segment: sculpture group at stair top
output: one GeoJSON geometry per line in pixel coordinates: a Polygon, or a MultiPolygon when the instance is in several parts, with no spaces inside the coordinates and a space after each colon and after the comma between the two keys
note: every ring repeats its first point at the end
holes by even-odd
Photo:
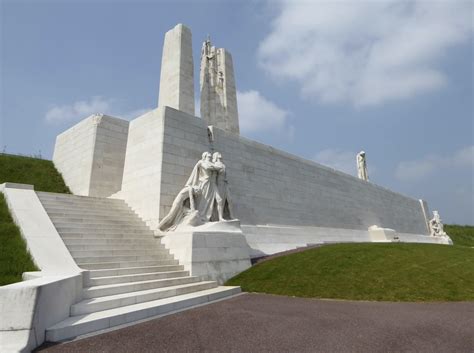
{"type": "Polygon", "coordinates": [[[357,158],[357,165],[358,175],[359,179],[366,180],[364,181],[369,181],[367,165],[366,160],[365,152],[363,151],[362,151],[357,154],[356,160],[357,158]]]}
{"type": "Polygon", "coordinates": [[[429,226],[431,235],[434,236],[447,236],[447,234],[444,230],[444,227],[438,211],[433,211],[433,216],[434,216],[429,222],[429,226]]]}
{"type": "Polygon", "coordinates": [[[233,219],[233,215],[229,189],[226,174],[226,167],[222,160],[222,156],[218,151],[212,154],[209,152],[204,152],[201,159],[196,163],[190,176],[184,187],[177,195],[168,214],[163,218],[159,225],[159,230],[164,231],[174,230],[178,225],[182,224],[192,226],[196,226],[213,221],[223,221],[233,219]]]}

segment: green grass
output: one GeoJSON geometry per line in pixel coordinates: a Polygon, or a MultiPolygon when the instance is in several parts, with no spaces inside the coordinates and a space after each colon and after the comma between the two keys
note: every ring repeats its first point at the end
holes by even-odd
{"type": "Polygon", "coordinates": [[[33,184],[36,191],[43,191],[61,193],[71,193],[65,184],[61,175],[54,166],[52,161],[28,157],[0,154],[0,184],[7,182],[29,184],[33,184]]]}
{"type": "Polygon", "coordinates": [[[357,300],[407,301],[459,301],[474,300],[474,250],[468,247],[425,244],[405,244],[401,243],[385,244],[339,244],[320,247],[262,262],[229,280],[226,285],[240,285],[244,291],[303,297],[357,300]]]}
{"type": "Polygon", "coordinates": [[[30,271],[34,271],[38,270],[32,261],[31,257],[27,251],[25,243],[18,228],[14,223],[11,217],[4,197],[2,193],[0,193],[0,276],[0,286],[21,281],[23,272],[30,271]]]}
{"type": "Polygon", "coordinates": [[[449,236],[450,236],[452,240],[454,245],[459,246],[463,246],[474,247],[474,226],[445,225],[444,229],[449,236]]]}
{"type": "MultiPolygon", "coordinates": [[[[0,154],[0,184],[7,182],[30,184],[34,185],[35,190],[40,191],[63,193],[71,193],[65,184],[63,178],[53,165],[52,161],[28,157],[0,154]]],[[[14,223],[11,217],[3,195],[0,192],[0,286],[16,282],[21,281],[23,272],[38,270],[34,264],[28,252],[24,241],[17,226],[14,223]]]]}

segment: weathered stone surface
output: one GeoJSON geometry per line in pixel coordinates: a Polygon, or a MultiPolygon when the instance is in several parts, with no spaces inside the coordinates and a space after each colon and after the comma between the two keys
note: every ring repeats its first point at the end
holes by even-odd
{"type": "Polygon", "coordinates": [[[190,29],[181,24],[180,23],[166,33],[164,42],[162,58],[159,94],[158,107],[168,106],[192,115],[195,113],[194,100],[194,70],[192,50],[192,35],[190,29]]]}
{"type": "Polygon", "coordinates": [[[124,120],[101,114],[97,114],[89,117],[57,136],[53,157],[53,162],[63,177],[67,185],[75,195],[107,197],[121,189],[122,178],[128,131],[129,122],[124,120]]]}
{"type": "Polygon", "coordinates": [[[239,227],[239,231],[212,231],[212,229],[207,231],[195,230],[171,232],[162,238],[162,242],[184,267],[184,269],[190,271],[191,275],[199,277],[202,280],[214,280],[219,283],[223,283],[228,279],[245,270],[251,266],[250,257],[250,249],[239,227]]]}
{"type": "Polygon", "coordinates": [[[230,53],[223,48],[215,48],[208,39],[203,44],[201,54],[200,83],[201,95],[200,108],[201,116],[208,124],[232,133],[239,134],[239,125],[235,81],[232,57],[230,53]]]}

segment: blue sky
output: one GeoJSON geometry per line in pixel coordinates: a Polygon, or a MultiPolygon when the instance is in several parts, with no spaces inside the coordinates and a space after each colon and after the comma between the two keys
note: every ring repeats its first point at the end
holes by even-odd
{"type": "Polygon", "coordinates": [[[129,119],[157,106],[161,54],[164,32],[182,22],[192,29],[196,88],[198,93],[198,68],[201,43],[209,33],[214,45],[227,48],[233,55],[238,95],[242,135],[355,175],[355,154],[362,149],[366,151],[370,176],[373,182],[413,197],[427,199],[431,209],[438,209],[445,222],[474,224],[473,185],[474,137],[473,118],[473,3],[469,1],[382,1],[378,2],[268,1],[20,1],[2,0],[1,5],[1,93],[0,147],[9,153],[38,154],[51,159],[56,135],[92,113],[99,112],[129,119]]]}

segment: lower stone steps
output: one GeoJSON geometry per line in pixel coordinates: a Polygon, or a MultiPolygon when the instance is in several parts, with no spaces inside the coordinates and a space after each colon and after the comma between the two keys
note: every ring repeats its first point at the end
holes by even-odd
{"type": "Polygon", "coordinates": [[[159,260],[157,261],[125,261],[105,263],[100,262],[98,263],[83,263],[77,266],[83,269],[90,270],[115,269],[120,268],[139,267],[146,266],[151,266],[174,265],[178,265],[178,260],[159,260]]]}
{"type": "Polygon", "coordinates": [[[169,254],[164,254],[160,255],[133,255],[127,256],[129,255],[119,256],[93,256],[75,257],[76,264],[81,265],[85,263],[102,263],[106,265],[110,263],[121,262],[127,262],[148,261],[152,261],[169,260],[173,259],[173,256],[169,254]]]}
{"type": "Polygon", "coordinates": [[[92,270],[88,271],[89,277],[92,278],[102,277],[117,276],[142,273],[174,271],[183,270],[184,267],[181,265],[164,265],[160,266],[152,266],[134,267],[122,268],[102,269],[92,270]]]}
{"type": "Polygon", "coordinates": [[[90,278],[87,283],[90,286],[98,286],[102,285],[122,283],[133,282],[137,282],[150,280],[170,278],[182,277],[190,275],[188,271],[180,270],[182,271],[165,271],[157,272],[143,273],[123,275],[116,275],[100,277],[90,278]]]}
{"type": "Polygon", "coordinates": [[[85,299],[78,303],[71,306],[71,315],[79,315],[116,308],[165,298],[178,295],[181,295],[217,287],[217,284],[213,281],[200,281],[202,282],[185,283],[172,286],[150,289],[134,292],[128,292],[102,297],[85,299]]]}
{"type": "Polygon", "coordinates": [[[72,316],[65,320],[53,326],[49,327],[46,331],[46,340],[54,342],[70,339],[75,337],[121,325],[149,318],[167,314],[194,306],[211,302],[226,297],[240,293],[240,287],[217,287],[211,289],[165,298],[122,307],[76,316],[72,316]]]}
{"type": "Polygon", "coordinates": [[[192,276],[187,276],[185,277],[171,278],[134,282],[112,284],[89,287],[83,289],[83,298],[86,299],[108,296],[117,294],[128,293],[134,294],[136,292],[145,290],[165,287],[198,282],[200,278],[192,276]]]}

